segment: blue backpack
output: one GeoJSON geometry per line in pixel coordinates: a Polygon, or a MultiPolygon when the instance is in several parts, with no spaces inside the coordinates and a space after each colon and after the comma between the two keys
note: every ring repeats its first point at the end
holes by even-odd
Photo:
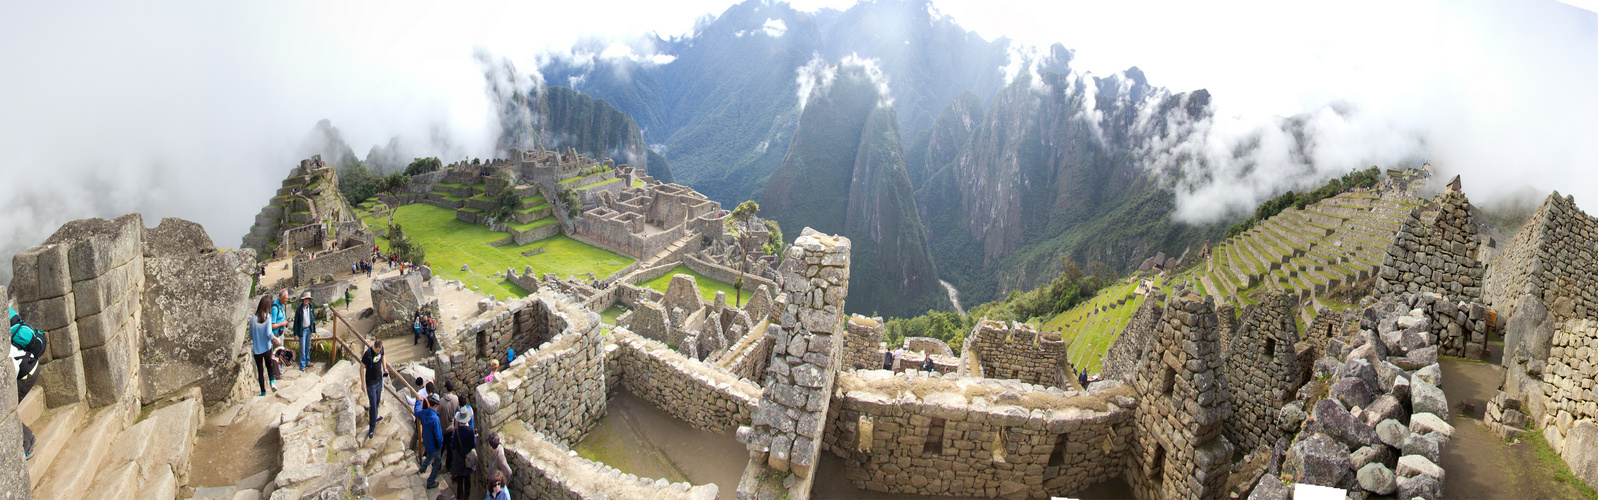
{"type": "Polygon", "coordinates": [[[20,316],[15,309],[10,309],[9,313],[11,337],[11,341],[14,346],[20,349],[26,349],[32,342],[37,333],[35,329],[23,322],[20,316]]]}

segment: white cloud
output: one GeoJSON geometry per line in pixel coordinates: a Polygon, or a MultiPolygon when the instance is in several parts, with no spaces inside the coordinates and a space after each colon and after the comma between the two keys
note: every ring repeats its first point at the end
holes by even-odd
{"type": "Polygon", "coordinates": [[[778,38],[782,36],[786,33],[787,29],[786,23],[780,19],[768,19],[764,24],[762,28],[765,34],[774,38],[778,38]]]}

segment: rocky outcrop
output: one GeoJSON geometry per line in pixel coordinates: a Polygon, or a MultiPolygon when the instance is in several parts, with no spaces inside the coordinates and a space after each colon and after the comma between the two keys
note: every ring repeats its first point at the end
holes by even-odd
{"type": "Polygon", "coordinates": [[[250,251],[217,253],[208,236],[198,224],[168,217],[156,228],[145,231],[142,306],[143,342],[139,349],[140,366],[143,373],[142,399],[147,403],[172,395],[182,388],[198,384],[206,401],[224,401],[239,370],[237,351],[246,337],[246,323],[252,304],[248,295],[255,261],[250,251]]]}
{"type": "Polygon", "coordinates": [[[382,322],[389,323],[399,321],[409,321],[412,315],[416,312],[423,302],[422,280],[419,274],[410,274],[405,276],[399,276],[381,279],[374,281],[370,291],[373,306],[382,322]]]}

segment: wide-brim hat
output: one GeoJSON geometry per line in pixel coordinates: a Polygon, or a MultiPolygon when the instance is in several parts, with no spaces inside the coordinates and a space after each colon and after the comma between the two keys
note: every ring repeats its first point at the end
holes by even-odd
{"type": "Polygon", "coordinates": [[[299,298],[301,300],[308,300],[312,299],[312,294],[308,291],[304,292],[303,292],[299,298]]]}
{"type": "Polygon", "coordinates": [[[470,406],[466,406],[457,411],[454,418],[458,424],[465,424],[469,425],[473,415],[473,411],[470,406]]]}

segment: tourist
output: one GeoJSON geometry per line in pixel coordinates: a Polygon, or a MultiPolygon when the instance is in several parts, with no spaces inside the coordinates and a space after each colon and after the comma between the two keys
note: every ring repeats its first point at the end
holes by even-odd
{"type": "MultiPolygon", "coordinates": [[[[440,393],[435,393],[439,402],[436,408],[441,416],[453,416],[460,409],[461,405],[460,398],[454,392],[455,387],[452,381],[446,380],[444,384],[444,391],[440,393]]],[[[455,422],[452,420],[441,422],[446,443],[450,443],[452,434],[456,428],[455,422]]],[[[431,382],[428,389],[432,389],[431,382]]]]}
{"type": "Polygon", "coordinates": [[[352,292],[350,288],[345,288],[345,296],[346,310],[349,310],[353,301],[353,296],[352,292]]]}
{"type": "Polygon", "coordinates": [[[273,335],[270,329],[270,312],[274,305],[271,296],[262,296],[258,304],[257,310],[250,318],[248,327],[252,345],[253,361],[257,370],[261,396],[265,396],[270,379],[274,390],[277,376],[274,363],[270,358],[270,352],[275,344],[281,344],[281,338],[273,335]]]}
{"type": "Polygon", "coordinates": [[[296,310],[294,321],[296,334],[300,340],[299,359],[299,366],[302,371],[307,368],[309,356],[309,349],[315,326],[315,310],[311,303],[312,297],[311,292],[307,291],[300,296],[300,304],[296,310]]]}
{"type": "Polygon", "coordinates": [[[424,446],[424,458],[417,474],[425,474],[430,464],[432,469],[426,482],[426,489],[434,489],[438,487],[437,477],[442,465],[441,453],[444,442],[438,413],[433,409],[439,403],[435,397],[428,397],[425,403],[421,400],[417,400],[413,405],[413,412],[418,422],[424,446]]]}
{"type": "Polygon", "coordinates": [[[447,449],[452,483],[456,486],[456,498],[464,499],[469,497],[471,484],[470,478],[476,467],[476,436],[471,424],[473,413],[470,407],[465,407],[457,411],[454,415],[453,424],[456,430],[449,436],[447,449]]]}
{"type": "Polygon", "coordinates": [[[413,345],[417,345],[421,339],[422,331],[420,311],[418,310],[413,317],[413,345]]]}
{"type": "Polygon", "coordinates": [[[273,336],[281,339],[285,337],[285,329],[289,324],[287,317],[287,307],[289,307],[289,294],[287,289],[281,289],[277,295],[275,300],[272,305],[270,321],[273,336]]]}
{"type": "MultiPolygon", "coordinates": [[[[15,309],[10,309],[9,314],[12,344],[11,355],[17,375],[18,401],[24,399],[38,380],[39,359],[45,354],[47,346],[45,336],[24,322],[15,309]]],[[[31,453],[35,443],[35,436],[27,424],[22,424],[22,442],[25,458],[31,457],[31,453]]]]}
{"type": "Polygon", "coordinates": [[[496,374],[500,367],[500,363],[498,359],[491,359],[489,362],[489,372],[482,382],[485,383],[491,383],[497,381],[496,374]]]}
{"type": "Polygon", "coordinates": [[[895,371],[898,371],[902,369],[902,365],[904,350],[902,346],[895,349],[893,356],[893,365],[891,369],[895,371]]]}
{"type": "Polygon", "coordinates": [[[429,351],[435,350],[435,346],[437,343],[436,336],[437,322],[429,315],[422,315],[422,334],[427,338],[429,351]]]}
{"type": "Polygon", "coordinates": [[[508,488],[506,488],[506,476],[497,470],[490,474],[488,495],[484,500],[511,500],[508,488]]]}
{"type": "Polygon", "coordinates": [[[923,371],[929,372],[933,372],[935,369],[935,365],[931,354],[924,354],[924,360],[921,367],[923,371]]]}
{"type": "Polygon", "coordinates": [[[884,355],[883,370],[892,370],[893,366],[894,355],[893,351],[884,351],[884,355]]]}
{"type": "MultiPolygon", "coordinates": [[[[484,434],[487,447],[486,456],[489,477],[499,476],[502,481],[507,481],[513,474],[509,466],[498,434],[490,429],[485,429],[484,434]]],[[[493,491],[491,478],[488,491],[493,491]]]]}
{"type": "Polygon", "coordinates": [[[383,346],[382,339],[374,340],[373,346],[367,349],[360,360],[365,368],[365,381],[367,394],[369,399],[369,428],[367,438],[372,439],[375,431],[375,427],[381,418],[378,414],[379,410],[382,386],[385,374],[383,368],[383,346]]]}

